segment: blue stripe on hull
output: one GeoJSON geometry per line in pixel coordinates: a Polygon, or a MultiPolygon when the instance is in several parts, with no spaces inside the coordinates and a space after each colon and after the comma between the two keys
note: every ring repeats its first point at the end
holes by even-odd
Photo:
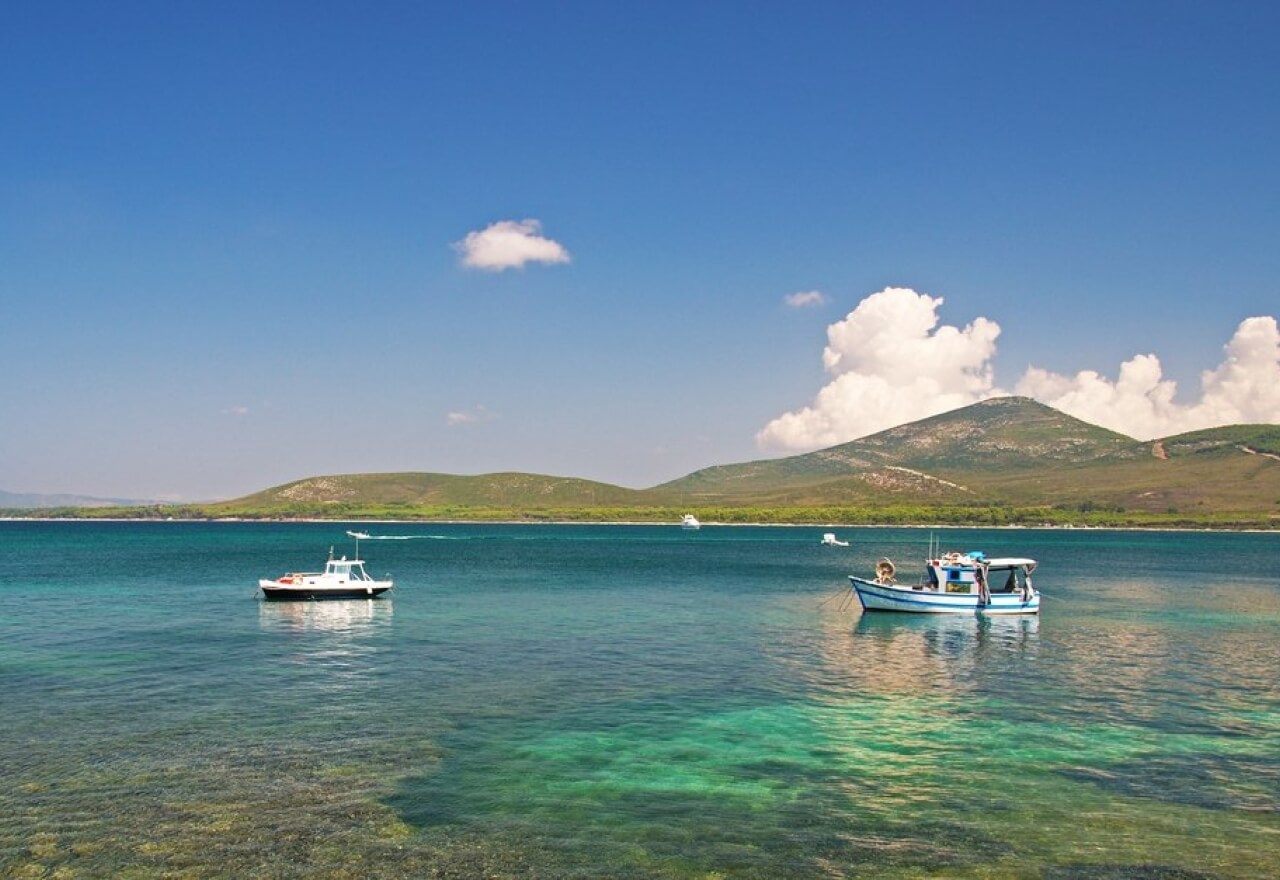
{"type": "Polygon", "coordinates": [[[977,596],[969,594],[951,595],[887,587],[849,576],[864,610],[883,610],[919,613],[986,614],[1023,614],[1038,613],[1040,601],[1038,592],[1029,602],[1024,602],[1019,595],[992,595],[990,603],[980,604],[977,596]]]}

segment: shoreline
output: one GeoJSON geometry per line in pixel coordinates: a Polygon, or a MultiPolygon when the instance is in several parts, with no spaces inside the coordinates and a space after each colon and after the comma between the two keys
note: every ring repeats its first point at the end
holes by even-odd
{"type": "MultiPolygon", "coordinates": [[[[690,532],[702,530],[682,529],[678,522],[657,522],[650,520],[549,520],[532,522],[528,520],[468,519],[431,520],[238,517],[197,518],[99,517],[54,517],[0,516],[0,522],[47,523],[71,523],[246,524],[418,525],[583,526],[602,527],[619,526],[664,528],[690,532]]],[[[1132,526],[985,524],[869,523],[728,522],[704,521],[701,528],[736,528],[887,529],[1017,531],[1153,532],[1168,533],[1280,534],[1280,524],[1275,528],[1258,528],[1147,526],[1132,526]]]]}

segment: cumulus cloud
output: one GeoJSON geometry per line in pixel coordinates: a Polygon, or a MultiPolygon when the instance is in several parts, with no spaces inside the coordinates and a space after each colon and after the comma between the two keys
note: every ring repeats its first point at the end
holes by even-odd
{"type": "Polygon", "coordinates": [[[243,417],[248,415],[250,411],[248,407],[243,405],[234,405],[221,411],[221,414],[236,417],[243,417]]]}
{"type": "Polygon", "coordinates": [[[768,423],[755,437],[762,447],[798,452],[833,445],[973,403],[1003,393],[995,389],[991,363],[1000,329],[996,323],[981,316],[963,328],[939,324],[938,310],[944,300],[906,288],[887,288],[866,298],[841,321],[829,326],[822,362],[832,378],[809,406],[785,414],[768,423]]]}
{"type": "Polygon", "coordinates": [[[570,254],[560,243],[540,235],[541,223],[533,218],[520,221],[508,220],[496,222],[482,230],[469,232],[461,241],[453,243],[452,247],[460,255],[462,266],[493,272],[522,267],[531,262],[553,264],[570,262],[570,254]]]}
{"type": "Polygon", "coordinates": [[[1028,369],[1014,390],[1076,417],[1140,439],[1149,439],[1227,424],[1280,422],[1280,330],[1274,317],[1252,317],[1242,321],[1224,349],[1225,358],[1217,368],[1202,372],[1200,400],[1182,405],[1175,401],[1176,383],[1163,378],[1161,363],[1155,354],[1140,354],[1123,363],[1114,381],[1090,369],[1069,377],[1033,367],[1028,369]]]}
{"type": "Polygon", "coordinates": [[[797,292],[789,294],[784,297],[784,303],[791,308],[801,308],[824,305],[829,301],[828,297],[820,291],[813,290],[811,291],[797,292]]]}
{"type": "MultiPolygon", "coordinates": [[[[980,316],[963,328],[940,324],[938,310],[944,300],[904,288],[887,288],[866,298],[842,320],[829,326],[822,360],[830,378],[809,406],[784,414],[768,423],[755,437],[761,446],[787,452],[827,447],[1006,393],[994,386],[993,365],[1000,328],[995,322],[980,316]]],[[[1030,366],[1012,392],[1032,398],[1081,419],[1144,440],[1227,424],[1280,423],[1280,328],[1275,317],[1262,316],[1243,319],[1225,348],[1221,364],[1201,374],[1200,394],[1193,402],[1177,402],[1177,383],[1165,378],[1156,354],[1139,354],[1122,363],[1114,380],[1091,368],[1069,376],[1030,366]]]]}

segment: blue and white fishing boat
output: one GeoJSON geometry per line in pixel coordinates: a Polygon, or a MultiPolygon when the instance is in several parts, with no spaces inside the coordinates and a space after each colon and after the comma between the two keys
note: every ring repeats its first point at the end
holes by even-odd
{"type": "Polygon", "coordinates": [[[926,560],[925,580],[912,584],[898,584],[896,568],[890,559],[882,559],[876,566],[876,577],[870,580],[850,575],[850,580],[863,609],[923,613],[982,614],[1036,614],[1040,607],[1040,595],[1031,583],[1031,573],[1038,567],[1035,560],[1018,557],[987,558],[982,552],[973,551],[966,553],[946,553],[926,560]]]}

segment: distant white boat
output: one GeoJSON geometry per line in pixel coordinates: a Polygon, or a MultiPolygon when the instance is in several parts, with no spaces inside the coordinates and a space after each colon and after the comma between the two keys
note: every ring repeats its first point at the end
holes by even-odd
{"type": "Polygon", "coordinates": [[[822,544],[825,546],[839,546],[844,547],[849,546],[849,541],[838,541],[834,533],[824,533],[822,540],[822,544]]]}
{"type": "Polygon", "coordinates": [[[682,528],[690,530],[695,530],[700,528],[701,524],[695,516],[691,514],[687,514],[683,516],[681,523],[682,528]]]}
{"type": "Polygon", "coordinates": [[[896,579],[896,568],[890,560],[882,559],[876,566],[876,576],[873,580],[850,576],[851,583],[864,609],[926,613],[1009,614],[1036,614],[1040,607],[1040,594],[1031,584],[1031,573],[1038,567],[1035,560],[1021,557],[989,558],[977,551],[968,553],[952,552],[927,560],[925,580],[915,584],[899,584],[896,579]]]}
{"type": "Polygon", "coordinates": [[[368,533],[356,531],[352,531],[348,530],[347,533],[350,536],[357,539],[368,539],[371,537],[368,533]]]}

